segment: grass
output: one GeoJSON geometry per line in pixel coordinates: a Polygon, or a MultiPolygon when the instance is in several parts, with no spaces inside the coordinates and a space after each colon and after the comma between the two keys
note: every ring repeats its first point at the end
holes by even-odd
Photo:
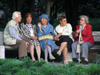
{"type": "Polygon", "coordinates": [[[40,62],[38,61],[35,63],[33,63],[29,57],[27,57],[22,60],[24,61],[20,61],[16,59],[7,59],[3,60],[5,59],[0,59],[0,75],[100,75],[100,64],[93,64],[86,66],[82,65],[78,65],[77,67],[77,64],[73,62],[68,64],[69,65],[55,65],[54,63],[52,64],[46,63],[44,60],[40,62]]]}

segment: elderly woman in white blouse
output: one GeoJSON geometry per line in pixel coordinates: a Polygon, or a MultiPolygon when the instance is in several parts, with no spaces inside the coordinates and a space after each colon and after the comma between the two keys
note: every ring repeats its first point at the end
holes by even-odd
{"type": "Polygon", "coordinates": [[[71,51],[71,45],[73,41],[72,34],[72,28],[71,24],[67,23],[66,17],[64,16],[59,16],[58,21],[59,19],[60,24],[56,27],[54,31],[55,35],[56,35],[54,39],[56,40],[56,43],[59,47],[60,45],[60,48],[57,53],[58,55],[62,55],[61,54],[63,51],[64,60],[64,64],[68,64],[67,57],[67,52],[70,51],[71,51]]]}

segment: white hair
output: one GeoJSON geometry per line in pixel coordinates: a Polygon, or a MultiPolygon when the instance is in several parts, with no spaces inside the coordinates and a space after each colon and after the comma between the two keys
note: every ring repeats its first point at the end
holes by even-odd
{"type": "Polygon", "coordinates": [[[18,11],[14,11],[12,15],[12,18],[13,20],[17,18],[18,17],[20,16],[18,15],[22,13],[18,11]]]}
{"type": "Polygon", "coordinates": [[[83,17],[84,18],[86,23],[89,23],[89,17],[85,15],[82,15],[78,18],[82,18],[83,17]]]}

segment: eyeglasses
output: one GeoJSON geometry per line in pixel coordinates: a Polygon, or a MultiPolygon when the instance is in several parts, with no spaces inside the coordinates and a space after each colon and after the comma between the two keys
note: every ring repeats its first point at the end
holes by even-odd
{"type": "Polygon", "coordinates": [[[86,20],[81,20],[80,18],[80,21],[84,21],[86,20]]]}

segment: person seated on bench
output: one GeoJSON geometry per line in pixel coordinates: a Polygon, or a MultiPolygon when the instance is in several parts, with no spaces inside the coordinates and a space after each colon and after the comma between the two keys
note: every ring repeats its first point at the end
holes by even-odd
{"type": "MultiPolygon", "coordinates": [[[[41,37],[46,35],[50,35],[54,37],[55,37],[54,32],[53,26],[49,23],[48,15],[46,14],[41,14],[43,15],[39,16],[39,19],[40,23],[38,23],[37,32],[38,30],[38,37],[41,37]]],[[[44,39],[40,41],[40,45],[42,49],[45,53],[45,61],[48,62],[48,52],[49,54],[49,58],[52,60],[56,58],[52,55],[52,53],[51,52],[55,49],[56,45],[54,41],[50,39],[44,39]]]]}
{"type": "Polygon", "coordinates": [[[19,58],[20,62],[26,55],[27,57],[27,50],[29,43],[29,41],[27,41],[27,42],[23,40],[21,35],[19,33],[19,24],[18,24],[21,20],[22,19],[21,14],[19,11],[14,11],[16,12],[13,12],[12,16],[12,20],[9,21],[6,26],[4,30],[4,43],[7,45],[9,45],[13,47],[19,47],[19,58]]]}
{"type": "Polygon", "coordinates": [[[87,16],[83,15],[82,15],[78,18],[80,18],[80,24],[76,26],[76,28],[75,32],[73,36],[75,40],[75,41],[72,45],[72,56],[73,58],[77,58],[77,61],[80,62],[81,62],[79,54],[77,51],[79,49],[80,50],[79,46],[77,45],[81,45],[82,55],[83,59],[84,57],[84,62],[82,63],[87,64],[88,64],[88,48],[89,48],[93,47],[94,41],[92,34],[92,26],[88,24],[89,22],[89,18],[87,16]]]}
{"type": "Polygon", "coordinates": [[[57,25],[54,31],[55,35],[56,35],[55,38],[56,42],[55,42],[59,47],[60,45],[60,48],[57,53],[59,55],[61,55],[61,52],[63,52],[64,60],[64,64],[68,64],[67,57],[67,53],[69,49],[70,53],[72,50],[71,49],[71,45],[73,42],[72,32],[72,28],[71,24],[67,23],[67,21],[66,17],[61,15],[61,16],[58,17],[58,19],[60,23],[58,26],[57,25]]]}
{"type": "Polygon", "coordinates": [[[40,44],[38,40],[37,39],[37,34],[36,25],[34,24],[32,24],[32,14],[31,13],[27,13],[26,15],[26,19],[24,20],[26,20],[24,24],[23,22],[21,25],[21,29],[23,34],[25,38],[30,39],[30,52],[32,59],[33,62],[36,62],[36,60],[34,56],[34,52],[35,44],[36,44],[39,56],[39,59],[41,54],[40,44]]]}

